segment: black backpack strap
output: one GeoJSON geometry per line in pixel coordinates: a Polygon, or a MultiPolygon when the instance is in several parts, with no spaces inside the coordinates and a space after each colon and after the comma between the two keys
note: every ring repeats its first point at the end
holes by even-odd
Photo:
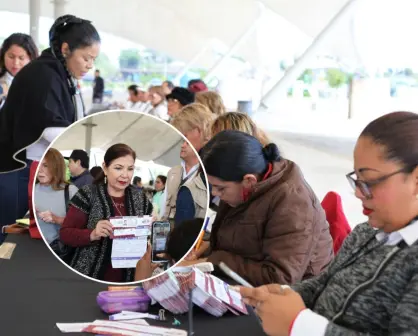
{"type": "Polygon", "coordinates": [[[68,212],[69,208],[70,197],[69,194],[69,186],[71,185],[67,184],[66,183],[64,191],[65,203],[66,213],[68,212]]]}

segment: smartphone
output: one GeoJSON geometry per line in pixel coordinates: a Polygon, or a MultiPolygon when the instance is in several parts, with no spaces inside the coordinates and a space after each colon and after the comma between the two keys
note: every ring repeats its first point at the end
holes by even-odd
{"type": "Polygon", "coordinates": [[[221,262],[220,261],[219,267],[221,270],[233,280],[245,287],[254,288],[253,286],[236,273],[229,268],[225,263],[221,262]]]}
{"type": "Polygon", "coordinates": [[[157,256],[159,254],[166,253],[166,246],[171,227],[169,222],[161,221],[157,221],[152,224],[151,240],[152,252],[151,259],[153,263],[168,263],[169,261],[168,259],[164,259],[157,256]]]}

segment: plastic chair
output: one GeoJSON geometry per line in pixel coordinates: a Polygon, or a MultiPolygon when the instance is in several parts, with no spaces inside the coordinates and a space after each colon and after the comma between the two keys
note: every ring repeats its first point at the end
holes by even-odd
{"type": "Polygon", "coordinates": [[[351,228],[345,215],[343,209],[341,196],[335,192],[332,191],[327,193],[323,200],[321,204],[326,214],[326,218],[330,226],[330,233],[333,239],[334,254],[337,254],[343,243],[345,239],[351,232],[351,228]]]}

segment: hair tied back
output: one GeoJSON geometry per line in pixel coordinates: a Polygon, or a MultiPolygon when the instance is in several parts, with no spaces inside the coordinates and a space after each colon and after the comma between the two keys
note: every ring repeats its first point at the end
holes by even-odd
{"type": "Polygon", "coordinates": [[[280,161],[281,157],[280,151],[279,150],[276,144],[272,143],[270,143],[263,148],[263,154],[267,161],[272,162],[280,161]]]}

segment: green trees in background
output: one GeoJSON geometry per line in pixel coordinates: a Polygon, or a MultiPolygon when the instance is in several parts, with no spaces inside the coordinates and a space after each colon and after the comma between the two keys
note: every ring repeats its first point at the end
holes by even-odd
{"type": "Polygon", "coordinates": [[[95,61],[95,68],[99,69],[101,73],[102,76],[106,78],[110,78],[116,76],[119,70],[111,61],[108,56],[108,55],[103,52],[101,52],[95,61]]]}
{"type": "Polygon", "coordinates": [[[344,85],[349,83],[351,79],[349,74],[339,69],[335,68],[331,68],[326,70],[326,79],[328,83],[331,88],[339,88],[344,85]]]}
{"type": "Polygon", "coordinates": [[[124,49],[126,50],[121,50],[119,58],[119,65],[120,69],[129,69],[134,70],[138,69],[141,64],[141,58],[139,50],[135,49],[124,49]]]}

